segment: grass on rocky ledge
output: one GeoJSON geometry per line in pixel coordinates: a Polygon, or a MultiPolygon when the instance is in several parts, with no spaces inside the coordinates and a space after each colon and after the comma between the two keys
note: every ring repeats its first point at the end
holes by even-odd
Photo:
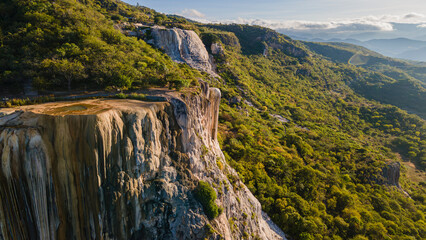
{"type": "Polygon", "coordinates": [[[197,188],[195,190],[195,198],[202,204],[203,208],[204,211],[208,218],[211,220],[215,218],[221,214],[223,210],[223,208],[218,207],[218,206],[215,202],[215,201],[217,197],[215,190],[211,187],[209,183],[202,181],[201,180],[198,184],[197,188]]]}
{"type": "Polygon", "coordinates": [[[40,103],[53,102],[60,100],[53,95],[48,95],[46,96],[41,96],[33,99],[27,98],[15,98],[7,100],[0,102],[0,108],[9,108],[27,105],[42,104],[40,103]]]}
{"type": "Polygon", "coordinates": [[[119,93],[115,95],[114,98],[123,99],[132,99],[144,101],[147,100],[146,95],[141,93],[135,93],[127,94],[123,93],[119,93]]]}

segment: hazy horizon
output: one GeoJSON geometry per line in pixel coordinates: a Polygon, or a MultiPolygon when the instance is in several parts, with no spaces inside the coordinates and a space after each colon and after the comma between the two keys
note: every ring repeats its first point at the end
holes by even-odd
{"type": "Polygon", "coordinates": [[[301,1],[291,0],[287,1],[269,0],[260,2],[252,1],[226,1],[222,0],[214,1],[204,1],[148,0],[144,1],[138,0],[126,0],[124,1],[134,5],[138,4],[152,8],[157,11],[167,14],[174,14],[198,21],[205,22],[237,23],[242,24],[258,25],[275,29],[288,35],[309,38],[322,38],[326,39],[337,38],[354,38],[358,40],[367,40],[375,38],[392,38],[405,37],[420,40],[426,35],[426,1],[415,0],[399,1],[395,0],[387,1],[383,0],[369,1],[365,0],[357,1],[343,0],[338,2],[330,0],[307,0],[301,1]],[[408,24],[408,28],[403,28],[397,23],[408,24]]]}
{"type": "Polygon", "coordinates": [[[366,16],[378,17],[386,15],[403,16],[412,13],[422,15],[426,23],[426,1],[422,0],[406,0],[402,4],[400,0],[360,0],[356,1],[350,0],[342,0],[338,1],[326,0],[289,0],[285,1],[273,0],[266,0],[261,2],[250,0],[245,1],[237,0],[231,1],[219,0],[215,1],[175,0],[126,0],[124,1],[134,5],[138,3],[164,13],[184,15],[184,16],[194,18],[202,18],[213,21],[235,20],[239,18],[248,19],[262,19],[270,21],[287,21],[291,20],[304,21],[318,21],[323,22],[350,19],[363,18],[366,16]]]}

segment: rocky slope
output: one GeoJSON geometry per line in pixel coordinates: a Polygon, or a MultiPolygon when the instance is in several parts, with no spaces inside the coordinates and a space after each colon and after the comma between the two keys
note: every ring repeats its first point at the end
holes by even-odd
{"type": "Polygon", "coordinates": [[[238,178],[236,172],[226,164],[216,138],[220,91],[203,85],[201,92],[182,95],[175,93],[159,93],[168,101],[160,102],[145,102],[133,100],[91,100],[75,102],[52,103],[27,107],[14,111],[4,109],[0,121],[0,153],[1,157],[0,176],[0,232],[4,239],[218,239],[240,239],[244,238],[283,239],[283,233],[262,214],[260,204],[238,178]],[[207,181],[216,191],[218,196],[216,203],[225,209],[216,219],[209,221],[205,215],[202,206],[192,195],[199,180],[207,181]]]}
{"type": "Polygon", "coordinates": [[[398,187],[399,188],[401,187],[399,182],[400,176],[401,164],[398,162],[391,162],[393,163],[389,163],[384,167],[382,169],[382,173],[383,179],[384,177],[383,183],[386,184],[398,187]]]}

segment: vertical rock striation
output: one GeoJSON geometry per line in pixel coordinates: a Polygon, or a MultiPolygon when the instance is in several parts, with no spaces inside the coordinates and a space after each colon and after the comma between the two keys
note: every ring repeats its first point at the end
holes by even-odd
{"type": "Polygon", "coordinates": [[[15,112],[5,112],[0,119],[0,239],[201,239],[217,239],[221,236],[226,239],[256,238],[269,239],[283,239],[283,233],[265,220],[259,203],[238,178],[236,172],[227,165],[216,138],[220,91],[203,84],[201,93],[185,96],[167,95],[168,102],[144,102],[133,100],[93,100],[65,103],[53,103],[27,107],[15,112]],[[205,215],[201,205],[193,196],[193,190],[200,179],[209,183],[216,189],[218,197],[216,203],[225,209],[216,219],[209,221],[205,215]],[[232,176],[232,183],[227,176],[232,176]]]}
{"type": "Polygon", "coordinates": [[[393,163],[389,163],[384,167],[382,169],[382,175],[384,179],[383,183],[388,185],[395,186],[399,188],[400,188],[399,180],[400,176],[400,170],[401,166],[399,162],[391,162],[393,163]]]}
{"type": "Polygon", "coordinates": [[[194,31],[190,30],[185,30],[177,28],[168,29],[157,27],[153,27],[151,30],[151,35],[154,41],[154,45],[158,48],[161,49],[176,62],[185,63],[194,68],[199,70],[204,71],[210,74],[215,75],[212,63],[209,55],[203,43],[199,37],[194,31]]]}

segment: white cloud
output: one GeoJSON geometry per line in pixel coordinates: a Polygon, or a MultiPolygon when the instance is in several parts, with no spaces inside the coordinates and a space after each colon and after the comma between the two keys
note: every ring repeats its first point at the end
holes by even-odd
{"type": "Polygon", "coordinates": [[[426,16],[422,14],[414,13],[411,13],[407,14],[402,18],[407,19],[424,19],[426,16]]]}
{"type": "Polygon", "coordinates": [[[192,18],[204,18],[205,16],[204,14],[195,9],[185,9],[179,13],[185,17],[192,18]]]}
{"type": "Polygon", "coordinates": [[[367,16],[359,18],[349,19],[338,19],[327,21],[304,21],[294,20],[276,21],[257,19],[245,19],[239,18],[235,20],[219,21],[222,23],[234,23],[254,25],[258,25],[275,29],[282,29],[294,31],[323,31],[340,33],[368,32],[390,32],[394,30],[393,23],[403,23],[422,24],[421,27],[426,27],[426,15],[415,13],[409,13],[402,15],[391,15],[371,16],[367,16]]]}
{"type": "Polygon", "coordinates": [[[422,23],[426,22],[426,15],[417,13],[406,13],[408,14],[400,15],[390,15],[374,16],[364,17],[371,20],[376,21],[386,22],[403,23],[412,23],[410,24],[422,23]]]}
{"type": "Polygon", "coordinates": [[[355,20],[333,21],[325,22],[303,21],[272,21],[257,19],[253,20],[240,18],[232,21],[226,21],[221,23],[235,23],[242,24],[257,25],[267,27],[274,29],[284,29],[306,31],[318,31],[325,30],[339,32],[348,32],[371,31],[392,31],[393,27],[391,23],[370,21],[362,19],[363,20],[355,20]]]}

